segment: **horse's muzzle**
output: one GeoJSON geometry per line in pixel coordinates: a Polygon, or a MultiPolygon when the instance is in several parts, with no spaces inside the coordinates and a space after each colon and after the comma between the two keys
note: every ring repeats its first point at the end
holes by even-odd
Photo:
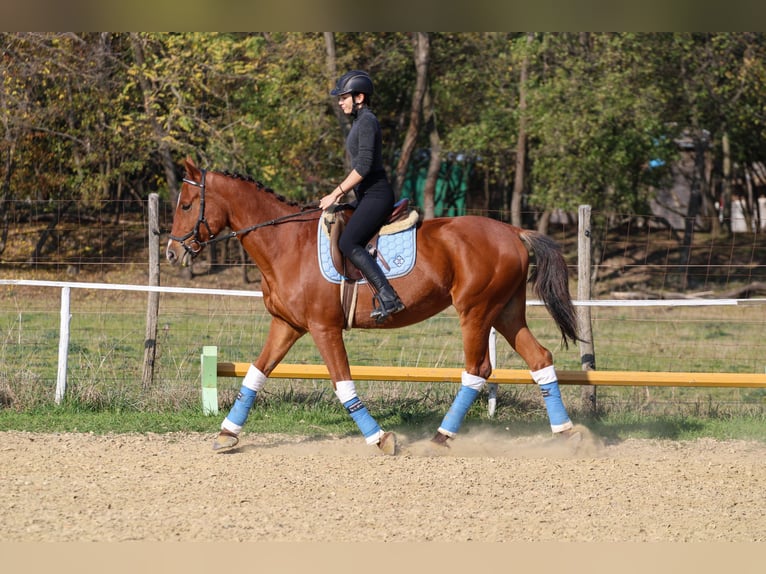
{"type": "Polygon", "coordinates": [[[189,265],[193,256],[193,252],[184,245],[171,239],[168,243],[166,251],[166,257],[170,264],[174,266],[180,265],[180,266],[185,267],[189,265]]]}

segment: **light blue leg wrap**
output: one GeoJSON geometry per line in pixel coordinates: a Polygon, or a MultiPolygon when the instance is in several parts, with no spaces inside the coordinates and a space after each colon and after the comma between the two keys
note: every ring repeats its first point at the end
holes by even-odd
{"type": "Polygon", "coordinates": [[[485,380],[479,377],[463,372],[462,379],[462,385],[457,394],[450,408],[443,419],[438,431],[443,434],[450,437],[456,435],[468,411],[475,400],[484,384],[485,380]]]}
{"type": "Polygon", "coordinates": [[[235,402],[226,418],[232,423],[240,427],[242,427],[245,423],[256,398],[257,392],[246,387],[242,386],[235,402]]]}
{"type": "Polygon", "coordinates": [[[572,424],[562,400],[561,394],[554,367],[551,366],[532,373],[533,378],[537,383],[541,391],[548,415],[552,431],[559,432],[572,428],[572,424]]]}
{"type": "Polygon", "coordinates": [[[268,378],[261,371],[251,364],[244,378],[241,389],[233,406],[228,415],[221,424],[221,429],[239,435],[253,405],[258,391],[262,388],[268,378]]]}
{"type": "Polygon", "coordinates": [[[381,432],[381,428],[358,397],[355,397],[342,404],[346,409],[366,439],[377,439],[381,432]]]}
{"type": "Polygon", "coordinates": [[[552,429],[555,429],[570,422],[568,414],[562,400],[558,382],[551,383],[540,385],[541,392],[545,403],[552,429]]]}
{"type": "Polygon", "coordinates": [[[335,392],[342,405],[350,415],[362,433],[368,445],[376,444],[384,433],[379,425],[358,397],[356,391],[354,381],[339,381],[335,383],[335,392]]]}

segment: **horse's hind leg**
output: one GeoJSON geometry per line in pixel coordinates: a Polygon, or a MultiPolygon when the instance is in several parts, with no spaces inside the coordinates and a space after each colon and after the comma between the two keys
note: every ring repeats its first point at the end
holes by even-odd
{"type": "Polygon", "coordinates": [[[552,432],[556,434],[561,433],[564,437],[572,434],[573,425],[562,400],[551,352],[539,343],[527,326],[525,316],[525,300],[521,297],[522,301],[512,300],[504,310],[496,322],[495,327],[506,339],[527,364],[529,368],[533,379],[540,389],[546,408],[552,432]]]}
{"type": "Polygon", "coordinates": [[[490,358],[488,341],[490,326],[486,319],[487,315],[486,311],[477,311],[475,307],[474,312],[460,316],[466,367],[461,376],[461,385],[448,411],[445,415],[435,435],[431,440],[437,444],[444,445],[457,434],[468,411],[486,382],[492,370],[490,358]]]}

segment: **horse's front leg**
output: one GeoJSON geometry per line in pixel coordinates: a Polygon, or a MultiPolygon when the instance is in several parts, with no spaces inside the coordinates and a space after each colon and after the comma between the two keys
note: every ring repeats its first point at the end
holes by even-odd
{"type": "Polygon", "coordinates": [[[385,455],[395,455],[397,450],[396,435],[392,432],[383,430],[378,423],[372,416],[357,394],[354,381],[352,380],[348,358],[341,330],[333,328],[317,328],[310,331],[317,347],[329,371],[336,396],[358,427],[368,445],[377,445],[385,455]]]}
{"type": "Polygon", "coordinates": [[[229,413],[222,423],[220,432],[214,441],[213,450],[229,449],[237,445],[240,433],[247,419],[258,393],[265,383],[268,376],[284,357],[291,347],[305,332],[294,327],[278,318],[273,317],[264,348],[256,361],[250,367],[244,378],[236,400],[229,413]]]}

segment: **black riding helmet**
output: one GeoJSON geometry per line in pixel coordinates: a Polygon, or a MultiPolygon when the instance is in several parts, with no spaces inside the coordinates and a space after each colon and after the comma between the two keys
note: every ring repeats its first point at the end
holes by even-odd
{"type": "Polygon", "coordinates": [[[369,100],[373,93],[373,83],[371,77],[366,72],[359,70],[351,70],[340,77],[337,81],[336,86],[331,92],[331,96],[338,96],[350,93],[363,93],[367,95],[369,100]]]}

